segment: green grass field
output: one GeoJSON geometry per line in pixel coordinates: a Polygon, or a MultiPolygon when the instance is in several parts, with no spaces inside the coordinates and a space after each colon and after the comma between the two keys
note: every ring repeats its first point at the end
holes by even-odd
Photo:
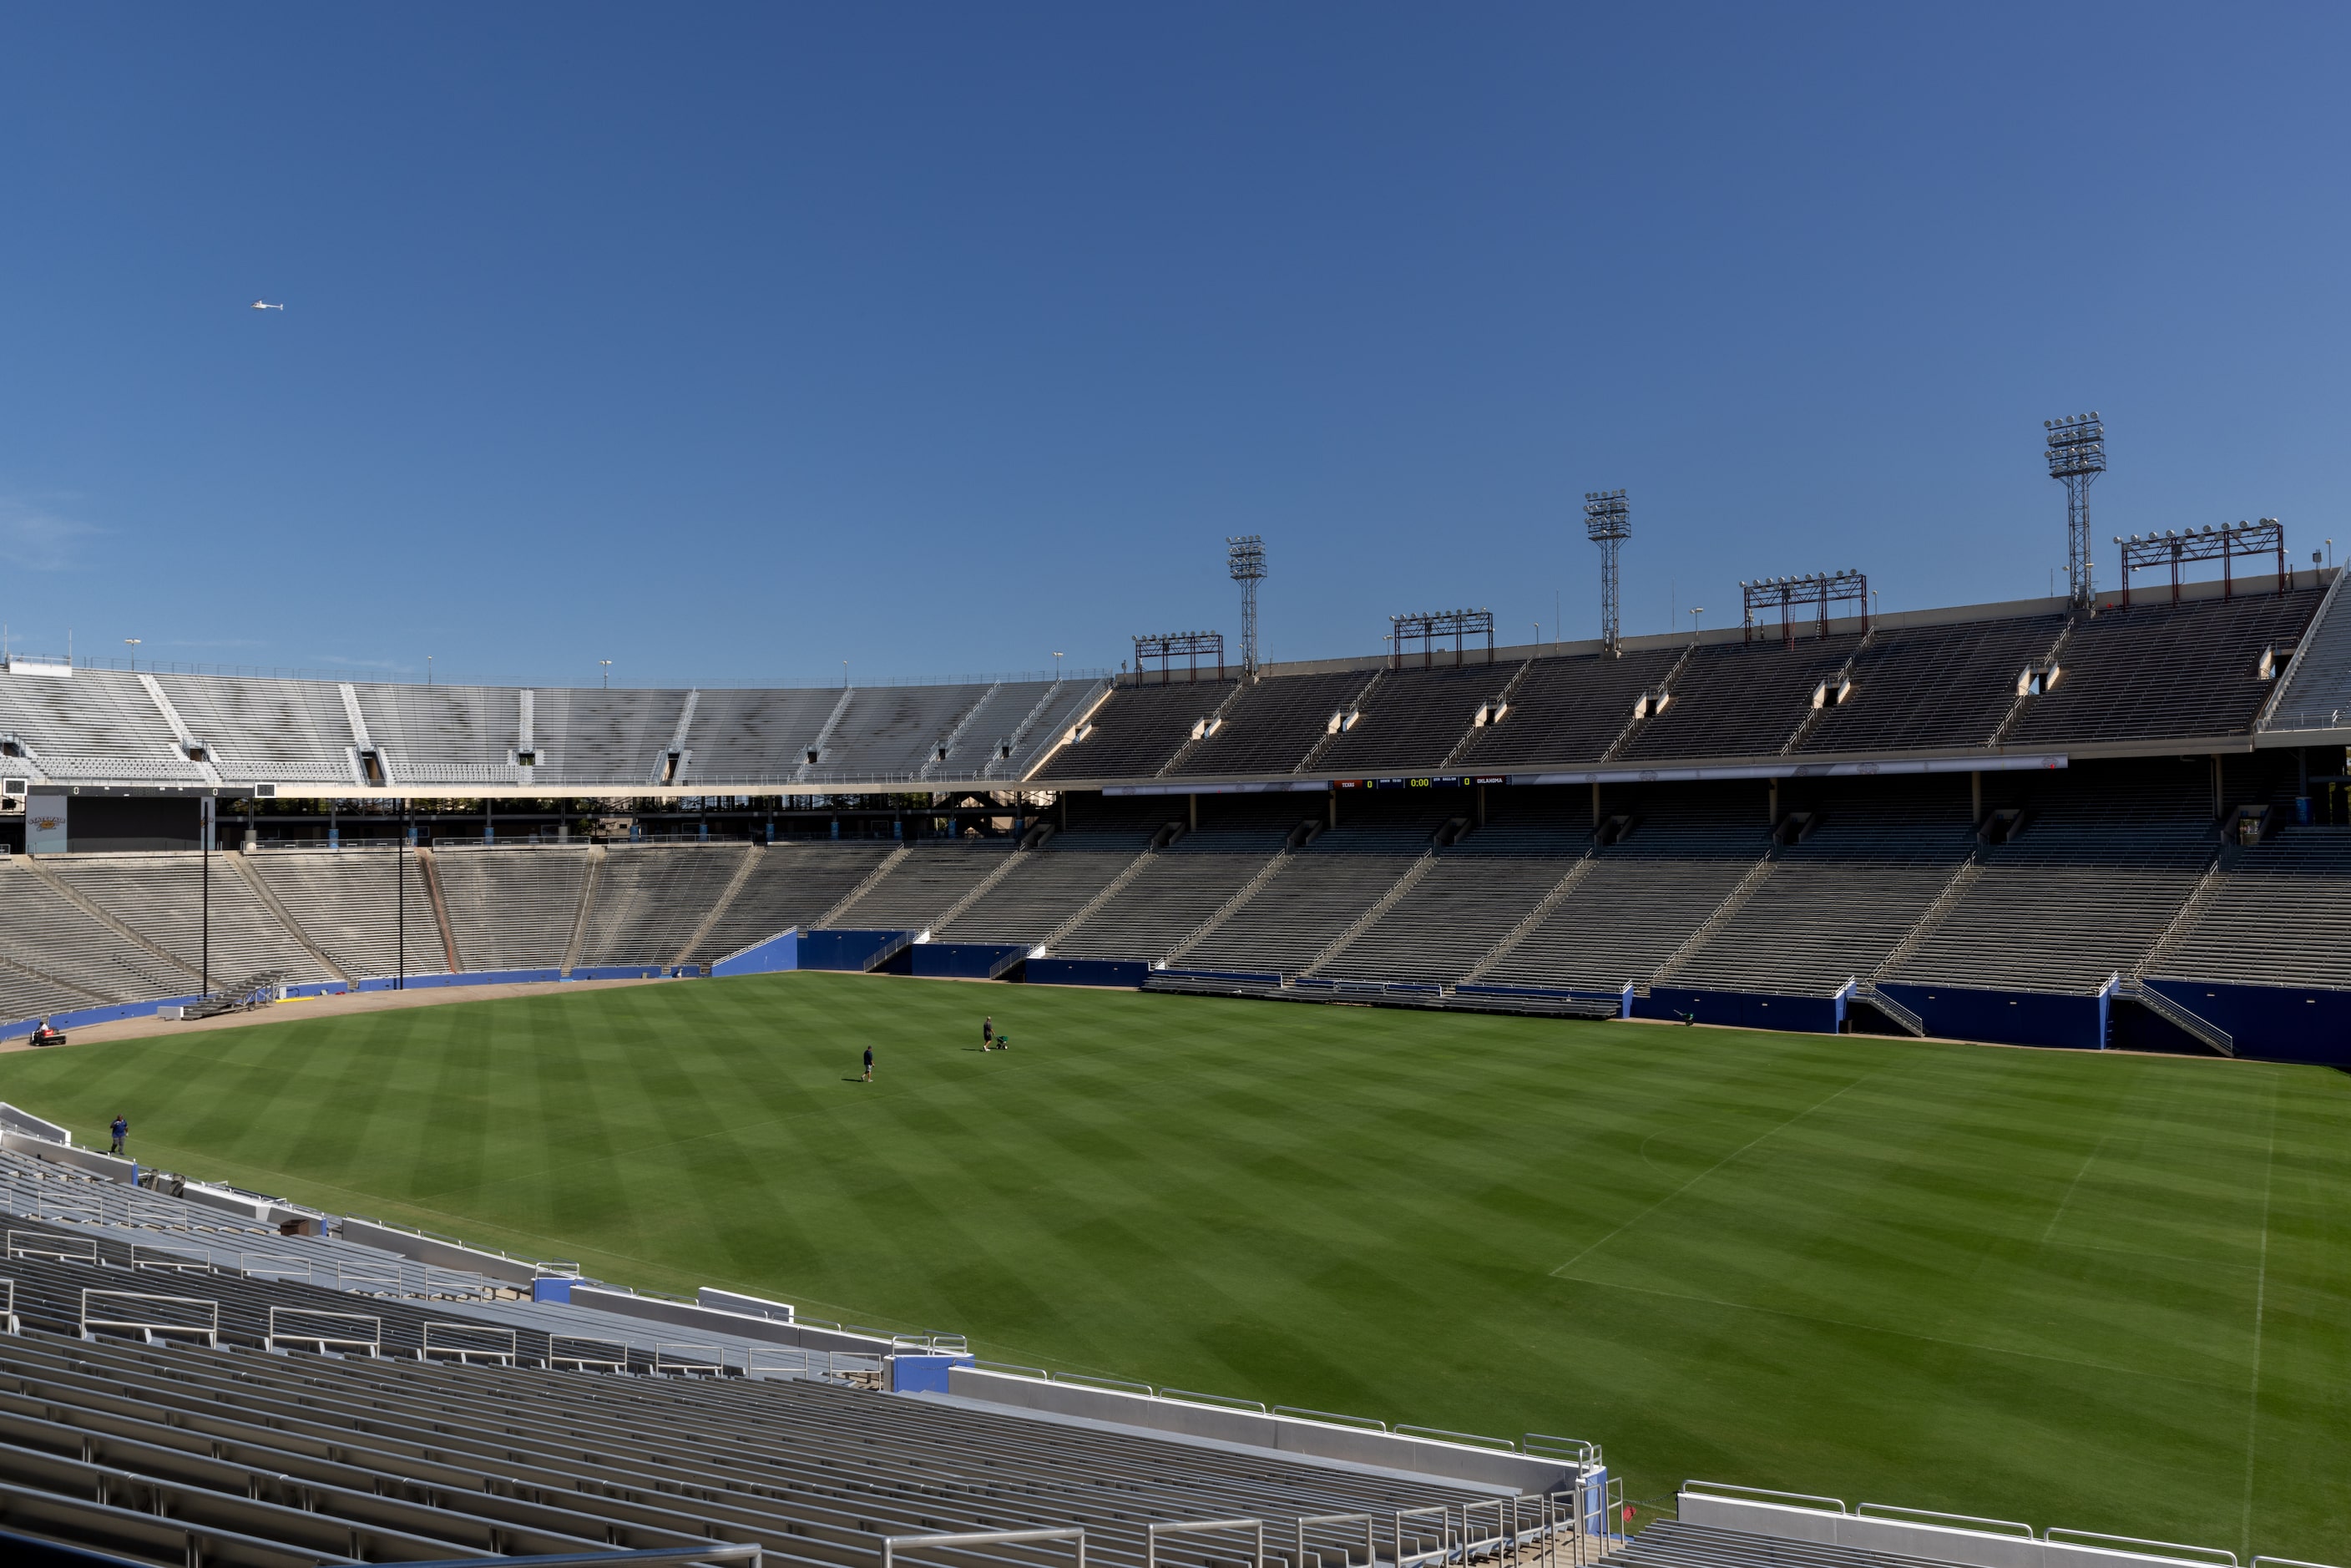
{"type": "Polygon", "coordinates": [[[0,1059],[0,1095],[98,1138],[119,1108],[147,1162],[582,1262],[595,1274],[658,1289],[723,1283],[858,1322],[965,1330],[983,1356],[1473,1431],[1601,1438],[1638,1499],[1692,1476],[2341,1562],[2351,1495],[2351,1077],[2304,1068],[802,974],[540,997],[295,1022],[0,1059]],[[1015,1050],[980,1055],[977,1022],[991,1009],[1015,1050]],[[880,1057],[876,1083],[855,1082],[866,1042],[880,1057]]]}

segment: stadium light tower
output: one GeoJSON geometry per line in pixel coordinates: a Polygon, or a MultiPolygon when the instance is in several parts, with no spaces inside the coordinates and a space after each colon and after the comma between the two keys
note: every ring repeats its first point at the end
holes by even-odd
{"type": "Polygon", "coordinates": [[[2065,485],[2068,502],[2068,551],[2070,602],[2077,609],[2091,609],[2094,596],[2087,497],[2091,484],[2106,467],[2101,416],[2095,412],[2044,422],[2049,474],[2065,485]]]}
{"type": "Polygon", "coordinates": [[[1242,587],[1241,661],[1244,679],[1254,679],[1259,669],[1258,585],[1267,575],[1265,550],[1259,535],[1228,537],[1228,575],[1242,587]]]}
{"type": "Polygon", "coordinates": [[[1611,492],[1586,493],[1584,506],[1588,536],[1602,551],[1602,639],[1604,651],[1613,657],[1620,653],[1619,618],[1619,553],[1623,542],[1630,536],[1626,491],[1620,489],[1611,492]]]}

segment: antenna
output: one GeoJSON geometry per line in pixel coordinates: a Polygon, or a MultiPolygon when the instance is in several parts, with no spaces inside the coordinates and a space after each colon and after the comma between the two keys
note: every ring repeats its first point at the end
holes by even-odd
{"type": "Polygon", "coordinates": [[[1267,575],[1265,550],[1259,535],[1228,537],[1228,575],[1242,587],[1241,664],[1244,679],[1255,679],[1259,669],[1259,653],[1257,586],[1267,575]]]}
{"type": "Polygon", "coordinates": [[[1623,541],[1630,537],[1626,491],[1620,489],[1611,492],[1586,493],[1584,506],[1588,536],[1602,551],[1602,639],[1604,651],[1613,657],[1621,653],[1619,630],[1619,553],[1623,541]]]}
{"type": "Polygon", "coordinates": [[[2070,601],[2075,609],[2092,609],[2094,593],[2087,497],[2091,483],[2106,469],[2102,419],[2095,411],[2044,423],[2049,474],[2065,485],[2068,507],[2068,553],[2070,601]]]}

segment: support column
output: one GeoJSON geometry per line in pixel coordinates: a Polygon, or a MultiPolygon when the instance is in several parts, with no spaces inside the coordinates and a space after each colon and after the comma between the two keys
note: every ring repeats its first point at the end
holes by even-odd
{"type": "Polygon", "coordinates": [[[1336,789],[1332,789],[1327,792],[1327,810],[1326,828],[1335,829],[1337,825],[1337,802],[1338,797],[1336,789]]]}
{"type": "Polygon", "coordinates": [[[1601,785],[1595,780],[1591,786],[1591,801],[1592,825],[1596,830],[1602,820],[1602,800],[1601,785]]]}
{"type": "Polygon", "coordinates": [[[1187,831],[1197,831],[1197,794],[1187,794],[1187,831]]]}
{"type": "Polygon", "coordinates": [[[1971,808],[1971,825],[1980,827],[1983,821],[1984,813],[1982,796],[1982,775],[1980,770],[1970,771],[1971,808]]]}
{"type": "Polygon", "coordinates": [[[2224,811],[2222,757],[2219,754],[2213,754],[2210,758],[2210,774],[2213,820],[2219,821],[2224,811]]]}
{"type": "Polygon", "coordinates": [[[1768,780],[1768,824],[1775,827],[1780,814],[1779,806],[1779,779],[1774,779],[1768,780]]]}

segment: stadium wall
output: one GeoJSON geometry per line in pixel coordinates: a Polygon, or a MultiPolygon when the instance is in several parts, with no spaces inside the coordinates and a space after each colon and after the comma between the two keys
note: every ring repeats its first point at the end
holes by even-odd
{"type": "Polygon", "coordinates": [[[1929,1036],[1995,1043],[2099,1050],[2105,1045],[2105,1003],[2097,996],[2057,995],[1880,981],[1878,989],[1919,1015],[1929,1036]]]}
{"type": "Polygon", "coordinates": [[[1844,1009],[1842,998],[1762,994],[1671,987],[1655,987],[1646,998],[1635,998],[1631,1016],[1676,1022],[1687,1014],[1698,1023],[1808,1032],[1835,1033],[1843,1021],[1844,1009]]]}
{"type": "MultiPolygon", "coordinates": [[[[2145,986],[2231,1034],[2238,1057],[2351,1067],[2351,991],[2165,979],[2144,981],[2145,986]]],[[[2184,1038],[2168,1023],[2160,1025],[2172,1040],[2184,1038]]],[[[2117,1039],[2116,1044],[2137,1044],[2137,1039],[2117,1039]]],[[[2152,1015],[2130,1011],[2160,1024],[2152,1015]]]]}
{"type": "Polygon", "coordinates": [[[713,962],[709,968],[712,977],[793,971],[799,968],[802,936],[799,927],[795,926],[713,962]]]}
{"type": "Polygon", "coordinates": [[[1079,958],[1031,957],[1023,967],[1023,978],[1027,983],[1071,986],[1142,988],[1150,971],[1148,964],[1140,960],[1109,960],[1079,958]]]}

